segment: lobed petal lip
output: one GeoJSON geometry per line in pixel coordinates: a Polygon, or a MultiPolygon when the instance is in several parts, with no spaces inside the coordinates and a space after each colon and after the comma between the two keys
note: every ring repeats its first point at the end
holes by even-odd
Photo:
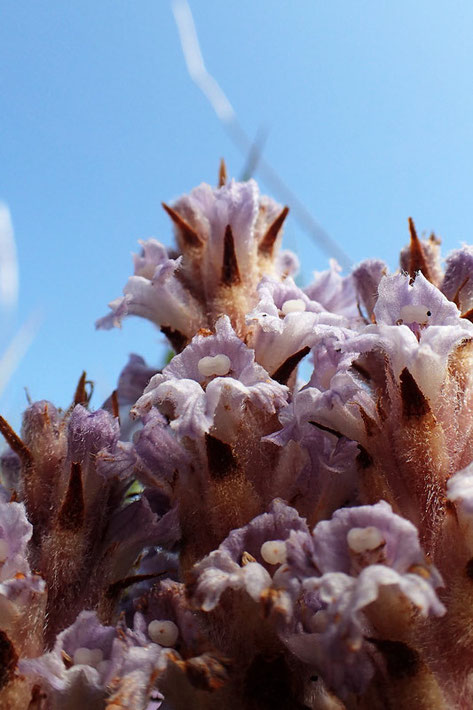
{"type": "Polygon", "coordinates": [[[256,517],[247,525],[231,532],[218,548],[193,567],[193,575],[196,581],[194,597],[199,606],[205,611],[210,611],[218,605],[221,596],[227,588],[244,589],[254,601],[260,602],[264,591],[272,588],[278,568],[265,562],[261,554],[261,546],[268,540],[287,540],[292,530],[299,530],[308,534],[307,525],[294,509],[286,505],[283,501],[276,499],[271,505],[268,512],[256,517]]]}

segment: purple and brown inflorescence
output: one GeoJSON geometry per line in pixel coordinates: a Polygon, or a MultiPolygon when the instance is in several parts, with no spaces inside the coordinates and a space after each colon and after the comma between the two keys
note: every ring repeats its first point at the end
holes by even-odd
{"type": "Polygon", "coordinates": [[[287,209],[260,195],[256,182],[228,183],[222,170],[218,189],[203,184],[165,209],[174,225],[178,251],[170,253],[154,238],[143,243],[127,285],[97,327],[117,327],[128,314],[150,319],[167,338],[176,355],[160,372],[148,366],[140,356],[132,355],[104,408],[91,412],[84,374],[68,411],[58,411],[50,402],[37,402],[26,409],[20,436],[1,418],[0,429],[10,447],[3,455],[0,494],[0,706],[14,710],[191,710],[370,710],[378,708],[463,709],[473,708],[473,248],[465,247],[451,254],[442,267],[438,239],[420,240],[410,220],[410,243],[401,253],[401,271],[391,274],[383,262],[368,259],[343,278],[335,261],[304,290],[296,284],[297,258],[279,250],[287,209]],[[308,383],[297,383],[297,366],[305,358],[313,367],[308,383]]]}

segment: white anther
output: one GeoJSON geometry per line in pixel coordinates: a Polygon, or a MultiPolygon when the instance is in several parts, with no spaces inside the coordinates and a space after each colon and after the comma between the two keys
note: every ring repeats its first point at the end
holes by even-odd
{"type": "Polygon", "coordinates": [[[179,635],[178,627],[172,621],[164,620],[153,620],[148,625],[148,634],[152,641],[162,646],[167,647],[174,646],[179,635]]]}
{"type": "Polygon", "coordinates": [[[262,545],[260,550],[263,560],[269,564],[275,565],[276,564],[283,564],[286,560],[286,545],[284,541],[278,540],[267,541],[262,545]]]}
{"type": "Polygon", "coordinates": [[[409,305],[403,306],[400,310],[400,317],[404,323],[418,323],[419,325],[423,325],[427,323],[431,314],[431,312],[428,307],[421,305],[409,305]]]}
{"type": "Polygon", "coordinates": [[[329,616],[328,612],[322,609],[315,613],[310,619],[309,624],[311,630],[316,633],[323,633],[327,628],[329,624],[329,616]]]}
{"type": "Polygon", "coordinates": [[[97,648],[90,650],[91,660],[90,665],[92,665],[96,667],[103,661],[103,653],[101,649],[97,648]]]}
{"type": "Polygon", "coordinates": [[[198,363],[198,370],[201,375],[206,377],[214,375],[221,376],[228,374],[231,368],[231,361],[229,357],[223,354],[219,354],[214,356],[206,356],[200,359],[198,363]]]}
{"type": "Polygon", "coordinates": [[[0,539],[0,563],[4,563],[7,558],[9,553],[8,543],[4,540],[0,539]]]}
{"type": "Polygon", "coordinates": [[[352,528],[347,534],[347,543],[351,551],[355,553],[361,553],[374,550],[381,546],[385,541],[379,529],[373,526],[362,528],[352,528]]]}
{"type": "Polygon", "coordinates": [[[306,310],[306,306],[305,302],[301,299],[289,299],[283,303],[281,310],[284,315],[294,312],[302,312],[306,310]]]}
{"type": "Polygon", "coordinates": [[[74,665],[90,665],[88,666],[94,665],[92,661],[92,652],[90,649],[83,647],[78,647],[74,652],[73,657],[73,661],[74,665]]]}
{"type": "Polygon", "coordinates": [[[105,676],[107,674],[110,667],[111,662],[107,660],[102,660],[96,665],[97,670],[101,676],[105,676]]]}

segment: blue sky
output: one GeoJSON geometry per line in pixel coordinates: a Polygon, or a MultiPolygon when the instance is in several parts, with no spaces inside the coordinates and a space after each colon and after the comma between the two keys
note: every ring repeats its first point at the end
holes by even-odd
{"type": "MultiPolygon", "coordinates": [[[[9,205],[15,229],[20,269],[20,298],[16,313],[2,313],[1,350],[30,312],[40,313],[41,327],[0,400],[0,410],[16,424],[25,402],[23,387],[27,386],[33,399],[47,398],[66,407],[83,368],[96,383],[96,407],[112,388],[129,352],[140,352],[151,362],[159,363],[161,337],[149,323],[129,320],[120,332],[95,332],[93,322],[107,310],[106,303],[119,295],[129,273],[137,239],[154,236],[170,244],[171,228],[159,202],[171,200],[202,181],[215,182],[220,157],[225,156],[231,174],[240,175],[246,159],[233,145],[204,97],[188,77],[171,9],[167,0],[50,0],[46,2],[2,0],[0,11],[0,198],[9,205]]],[[[368,256],[379,256],[395,266],[398,250],[407,241],[407,217],[412,215],[420,232],[434,230],[443,238],[445,252],[472,237],[473,209],[471,194],[473,151],[473,4],[454,0],[449,2],[361,0],[283,2],[244,0],[232,3],[190,0],[207,68],[222,85],[247,133],[253,137],[263,125],[269,131],[263,154],[331,237],[356,261],[368,256]]],[[[286,229],[286,246],[299,250],[307,280],[313,269],[324,269],[328,259],[290,216],[286,229]]]]}

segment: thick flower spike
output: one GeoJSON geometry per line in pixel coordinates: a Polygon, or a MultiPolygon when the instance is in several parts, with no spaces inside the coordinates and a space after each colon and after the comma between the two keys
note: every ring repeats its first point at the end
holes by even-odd
{"type": "Polygon", "coordinates": [[[0,429],[10,448],[1,455],[0,508],[0,706],[13,710],[119,710],[221,710],[364,710],[393,707],[427,710],[463,710],[473,705],[473,248],[465,246],[449,255],[443,270],[437,237],[422,238],[409,218],[410,243],[400,252],[400,269],[392,273],[383,261],[368,258],[344,276],[335,260],[305,288],[295,281],[298,257],[279,248],[290,210],[261,195],[255,181],[230,181],[222,160],[216,188],[203,184],[172,203],[162,203],[176,236],[177,250],[168,250],[154,238],[143,241],[124,291],[97,326],[117,327],[128,314],[147,318],[161,330],[175,352],[161,369],[147,365],[139,355],[131,355],[103,408],[91,410],[92,385],[83,372],[68,410],[62,412],[45,400],[28,406],[20,435],[0,416],[0,429]]]}

